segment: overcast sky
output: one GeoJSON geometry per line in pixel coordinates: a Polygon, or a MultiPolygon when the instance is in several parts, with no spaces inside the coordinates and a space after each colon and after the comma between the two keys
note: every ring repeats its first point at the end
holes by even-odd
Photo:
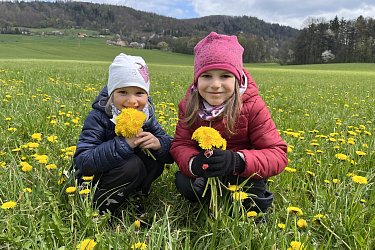
{"type": "Polygon", "coordinates": [[[309,0],[305,1],[297,0],[237,0],[233,1],[225,0],[79,0],[94,3],[105,3],[119,5],[124,5],[139,10],[153,12],[162,15],[180,19],[200,17],[212,15],[249,16],[256,17],[270,23],[277,23],[294,27],[300,29],[305,21],[308,17],[320,18],[322,17],[329,21],[337,15],[339,18],[354,19],[361,15],[365,17],[370,17],[375,18],[375,0],[309,0]]]}

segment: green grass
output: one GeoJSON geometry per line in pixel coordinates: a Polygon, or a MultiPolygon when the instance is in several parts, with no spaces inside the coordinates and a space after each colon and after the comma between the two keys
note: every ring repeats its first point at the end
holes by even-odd
{"type": "Polygon", "coordinates": [[[97,217],[91,207],[91,195],[65,194],[66,187],[75,185],[73,179],[66,179],[61,183],[63,170],[69,170],[72,163],[70,147],[75,145],[83,122],[91,108],[91,103],[106,82],[108,66],[115,55],[121,51],[143,56],[149,64],[151,75],[151,95],[155,104],[159,121],[168,132],[173,135],[177,117],[177,105],[193,77],[192,56],[155,51],[114,48],[103,44],[98,40],[81,41],[80,50],[75,39],[65,39],[33,37],[7,36],[0,35],[0,144],[4,146],[0,150],[0,204],[10,201],[18,202],[12,209],[0,209],[0,249],[76,249],[77,244],[85,239],[93,239],[97,244],[96,249],[130,249],[134,243],[145,242],[149,249],[287,249],[293,241],[302,242],[307,249],[374,249],[375,245],[374,138],[374,99],[375,66],[371,64],[346,64],[283,66],[272,64],[252,64],[246,65],[254,78],[280,132],[289,145],[289,168],[281,174],[270,179],[270,189],[276,197],[267,223],[255,225],[252,218],[241,217],[240,213],[229,212],[235,203],[228,198],[222,200],[221,204],[223,211],[218,221],[209,218],[206,205],[192,204],[183,199],[174,186],[174,174],[177,169],[176,164],[164,171],[163,175],[153,184],[153,191],[146,203],[148,218],[152,223],[150,228],[142,227],[136,230],[131,207],[124,207],[123,219],[116,221],[114,227],[110,229],[106,217],[97,217]],[[356,184],[352,179],[352,174],[367,177],[368,184],[356,184]],[[286,211],[291,205],[303,210],[303,215],[297,216],[286,211]],[[33,168],[29,173],[21,170],[20,162],[28,162],[33,168]],[[307,228],[300,228],[295,224],[298,219],[306,220],[307,228]],[[48,163],[40,162],[36,155],[47,155],[48,163]],[[35,133],[42,133],[41,141],[31,138],[35,133]],[[349,160],[339,160],[335,154],[344,154],[349,160]],[[47,170],[47,164],[56,164],[57,169],[47,170]],[[319,221],[313,219],[319,213],[325,217],[319,221]],[[280,223],[285,225],[285,229],[278,228],[280,223]],[[360,157],[359,152],[367,153],[360,157]],[[31,194],[25,188],[31,188],[31,194]]]}
{"type": "Polygon", "coordinates": [[[67,60],[90,61],[104,61],[110,63],[116,55],[122,52],[131,55],[135,55],[142,56],[147,62],[151,64],[155,63],[159,64],[192,65],[193,61],[193,57],[188,55],[164,52],[157,50],[134,49],[130,48],[106,45],[106,38],[80,38],[72,36],[31,36],[9,35],[0,34],[0,54],[2,59],[28,59],[67,60]]]}

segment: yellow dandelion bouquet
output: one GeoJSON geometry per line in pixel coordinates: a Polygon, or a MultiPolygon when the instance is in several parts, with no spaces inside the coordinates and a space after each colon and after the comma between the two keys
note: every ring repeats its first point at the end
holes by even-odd
{"type": "Polygon", "coordinates": [[[136,109],[130,108],[124,108],[121,112],[115,119],[116,123],[115,127],[115,131],[116,135],[125,137],[126,138],[131,138],[141,131],[142,126],[146,119],[146,114],[136,109]]]}
{"type": "MultiPolygon", "coordinates": [[[[131,138],[138,134],[142,129],[142,127],[147,117],[145,113],[136,109],[130,108],[126,108],[122,109],[120,114],[115,118],[116,123],[115,127],[115,131],[116,135],[125,137],[126,138],[131,138]]],[[[143,149],[145,153],[151,157],[155,160],[155,158],[152,154],[148,149],[143,149]]]]}
{"type": "MultiPolygon", "coordinates": [[[[213,155],[213,149],[219,149],[226,150],[226,141],[220,134],[217,130],[211,127],[202,126],[196,129],[192,135],[192,139],[198,142],[199,147],[205,150],[204,155],[208,158],[213,155]]],[[[204,197],[208,188],[210,188],[211,192],[210,209],[213,217],[217,220],[218,212],[218,201],[217,199],[218,195],[222,196],[221,183],[219,177],[209,177],[202,197],[204,197]]],[[[207,164],[203,164],[202,168],[206,170],[209,166],[207,164]]]]}
{"type": "Polygon", "coordinates": [[[225,150],[226,148],[226,141],[225,139],[221,137],[220,133],[215,129],[211,127],[202,126],[197,129],[193,132],[192,139],[198,142],[200,148],[207,150],[211,150],[215,148],[217,149],[221,149],[225,150]]]}

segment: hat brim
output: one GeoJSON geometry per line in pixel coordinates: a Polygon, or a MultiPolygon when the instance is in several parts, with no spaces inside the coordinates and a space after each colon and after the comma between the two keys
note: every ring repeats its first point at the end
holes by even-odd
{"type": "Polygon", "coordinates": [[[205,66],[199,69],[199,71],[195,72],[194,77],[195,75],[194,83],[196,86],[199,76],[203,73],[210,70],[224,70],[229,72],[233,74],[239,82],[241,79],[240,71],[239,73],[236,68],[232,65],[227,63],[215,63],[213,64],[205,65],[205,66]]]}

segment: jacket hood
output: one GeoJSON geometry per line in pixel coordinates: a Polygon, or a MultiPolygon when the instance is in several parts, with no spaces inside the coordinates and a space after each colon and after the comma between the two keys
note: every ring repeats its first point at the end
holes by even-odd
{"type": "Polygon", "coordinates": [[[248,71],[244,68],[243,70],[247,79],[247,88],[243,94],[242,95],[242,100],[244,104],[254,97],[259,95],[259,92],[258,87],[252,77],[248,71]]]}
{"type": "Polygon", "coordinates": [[[97,96],[92,104],[92,108],[100,111],[105,112],[105,107],[107,103],[109,97],[108,96],[107,86],[105,86],[101,91],[98,96],[97,96]]]}

